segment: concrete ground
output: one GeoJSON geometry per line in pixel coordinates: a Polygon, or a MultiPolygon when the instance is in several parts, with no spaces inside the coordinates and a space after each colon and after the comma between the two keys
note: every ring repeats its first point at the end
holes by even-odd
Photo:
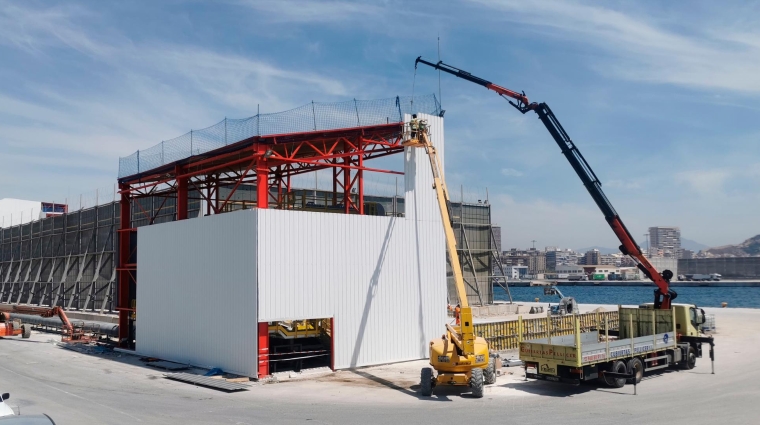
{"type": "Polygon", "coordinates": [[[418,396],[419,371],[427,362],[421,361],[336,372],[312,372],[291,380],[286,373],[278,375],[279,382],[266,384],[252,383],[250,391],[229,394],[162,378],[163,371],[147,367],[136,357],[120,353],[86,354],[61,348],[55,335],[35,332],[31,339],[9,338],[0,341],[0,392],[11,392],[10,405],[20,407],[22,414],[48,413],[58,424],[302,424],[306,423],[331,424],[482,423],[486,422],[586,424],[633,423],[664,423],[683,424],[714,423],[747,424],[756,423],[760,375],[755,359],[760,340],[760,310],[742,309],[705,309],[716,314],[716,374],[711,376],[709,359],[700,359],[692,371],[669,371],[644,378],[635,397],[631,386],[615,389],[592,385],[572,386],[545,382],[523,381],[522,369],[504,368],[495,385],[487,386],[484,399],[473,399],[454,388],[439,387],[432,398],[418,396]]]}

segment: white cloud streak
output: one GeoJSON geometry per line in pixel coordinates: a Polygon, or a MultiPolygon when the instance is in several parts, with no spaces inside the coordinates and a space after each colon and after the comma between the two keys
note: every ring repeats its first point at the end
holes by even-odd
{"type": "Polygon", "coordinates": [[[522,172],[513,168],[502,168],[500,173],[504,176],[511,177],[519,177],[524,176],[522,172]]]}
{"type": "Polygon", "coordinates": [[[384,9],[376,5],[376,3],[339,1],[307,0],[242,0],[234,3],[248,7],[266,16],[270,21],[282,23],[326,23],[346,21],[353,19],[359,19],[384,13],[384,9]]]}
{"type": "Polygon", "coordinates": [[[593,6],[573,1],[469,0],[488,9],[505,12],[503,19],[529,26],[545,35],[567,39],[602,49],[611,60],[596,58],[596,66],[600,72],[628,80],[670,84],[715,90],[729,90],[741,93],[760,94],[760,39],[756,32],[744,32],[740,29],[724,28],[715,31],[695,26],[691,28],[693,35],[685,35],[659,25],[652,16],[640,16],[615,10],[605,6],[593,6]]]}

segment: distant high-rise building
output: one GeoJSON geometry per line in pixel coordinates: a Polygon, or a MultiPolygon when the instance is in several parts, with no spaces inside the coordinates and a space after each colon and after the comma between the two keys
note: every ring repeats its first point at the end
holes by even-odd
{"type": "Polygon", "coordinates": [[[668,226],[649,227],[650,243],[650,248],[654,248],[662,251],[662,256],[668,258],[678,258],[681,253],[681,236],[679,227],[668,226]]]}
{"type": "Polygon", "coordinates": [[[579,259],[579,264],[588,265],[600,265],[600,259],[601,254],[600,254],[599,250],[595,249],[590,251],[587,251],[583,257],[579,259]]]}
{"type": "Polygon", "coordinates": [[[534,250],[529,251],[529,262],[528,263],[529,272],[533,275],[546,272],[546,259],[545,252],[534,250]]]}

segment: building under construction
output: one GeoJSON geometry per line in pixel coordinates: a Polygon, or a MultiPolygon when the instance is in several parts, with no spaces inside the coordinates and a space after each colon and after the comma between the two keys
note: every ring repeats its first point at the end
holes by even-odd
{"type": "MultiPolygon", "coordinates": [[[[401,146],[404,123],[414,111],[429,121],[432,140],[443,157],[444,133],[439,104],[433,96],[309,105],[279,114],[258,115],[244,120],[227,120],[120,159],[118,199],[103,205],[0,230],[0,302],[59,306],[119,314],[120,344],[146,355],[258,377],[282,369],[320,365],[342,368],[427,357],[427,341],[439,332],[446,317],[446,301],[455,297],[453,287],[447,292],[443,234],[428,165],[424,156],[401,146]],[[394,196],[365,195],[364,182],[368,172],[401,175],[404,187],[394,196]],[[332,190],[302,188],[294,184],[297,176],[318,171],[332,173],[332,190]]],[[[453,203],[452,214],[470,301],[475,304],[491,303],[492,237],[488,203],[453,203]]]]}

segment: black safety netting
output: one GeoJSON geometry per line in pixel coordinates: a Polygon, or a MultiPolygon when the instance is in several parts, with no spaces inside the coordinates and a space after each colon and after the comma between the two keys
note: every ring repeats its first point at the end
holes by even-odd
{"type": "Polygon", "coordinates": [[[434,94],[419,96],[408,96],[374,100],[353,100],[341,102],[325,103],[314,102],[286,111],[277,113],[261,114],[242,119],[225,119],[216,124],[201,130],[193,130],[176,138],[164,141],[150,148],[138,151],[128,156],[119,158],[119,178],[138,174],[191,156],[200,154],[256,136],[264,136],[293,133],[329,130],[402,122],[404,114],[421,113],[439,115],[441,108],[434,94]]]}

